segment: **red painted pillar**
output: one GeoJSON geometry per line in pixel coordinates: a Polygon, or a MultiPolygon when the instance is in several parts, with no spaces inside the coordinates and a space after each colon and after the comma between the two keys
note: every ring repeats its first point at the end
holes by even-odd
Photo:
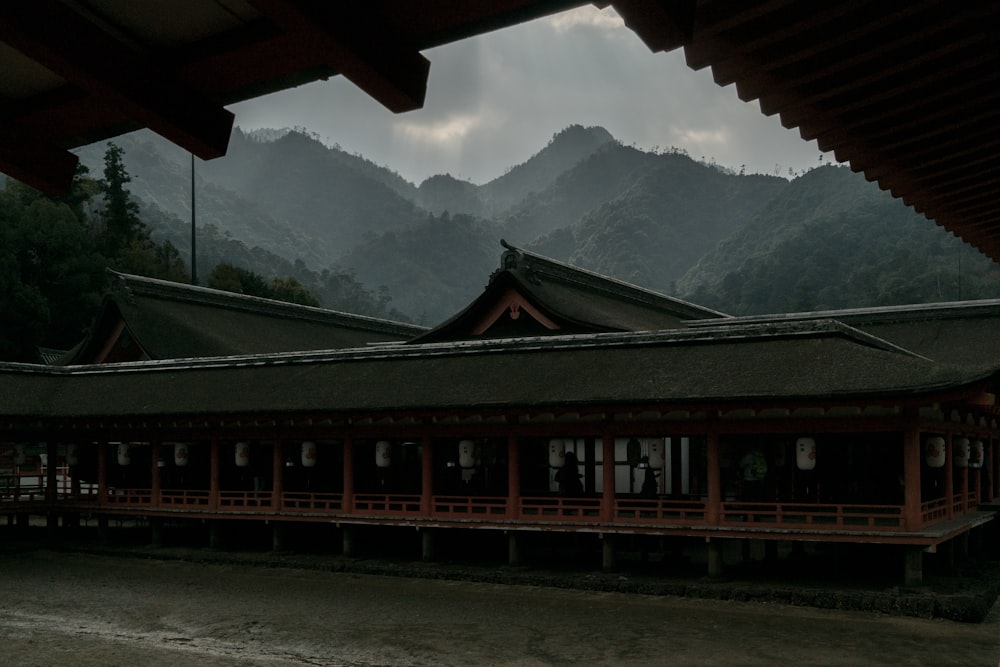
{"type": "Polygon", "coordinates": [[[161,490],[162,486],[161,473],[161,442],[157,440],[151,443],[151,505],[154,507],[159,507],[161,503],[161,490]]]}
{"type": "Polygon", "coordinates": [[[212,509],[218,509],[219,505],[220,485],[220,471],[221,467],[220,454],[220,444],[217,438],[212,438],[210,446],[210,475],[209,504],[212,509]]]}
{"type": "Polygon", "coordinates": [[[430,516],[432,512],[433,502],[432,503],[433,491],[433,456],[432,439],[428,436],[424,436],[422,440],[421,457],[421,513],[425,516],[430,516]]]}
{"type": "Polygon", "coordinates": [[[108,456],[107,456],[109,445],[108,443],[97,443],[97,461],[98,469],[97,473],[98,479],[98,500],[99,504],[106,504],[108,500],[107,465],[108,456]]]}
{"type": "Polygon", "coordinates": [[[908,426],[904,434],[903,449],[904,503],[904,527],[909,530],[919,530],[923,523],[921,504],[920,463],[920,434],[915,424],[908,426]]]}
{"type": "Polygon", "coordinates": [[[601,512],[602,522],[612,522],[614,517],[615,495],[615,437],[610,434],[604,434],[602,441],[602,491],[601,512]]]}
{"type": "Polygon", "coordinates": [[[507,447],[508,451],[508,503],[507,514],[508,518],[519,518],[520,514],[520,467],[519,444],[517,437],[511,433],[508,437],[507,447]]]}
{"type": "Polygon", "coordinates": [[[706,474],[707,480],[706,519],[709,525],[718,525],[720,521],[722,508],[721,467],[719,440],[718,434],[714,429],[710,429],[707,434],[706,452],[707,466],[706,474]]]}
{"type": "Polygon", "coordinates": [[[272,444],[272,489],[271,506],[272,510],[276,512],[281,510],[283,505],[283,496],[284,486],[283,481],[284,463],[282,453],[282,441],[277,441],[272,444]]]}
{"type": "Polygon", "coordinates": [[[950,432],[945,435],[946,440],[944,470],[944,495],[947,500],[946,511],[947,520],[954,518],[955,493],[954,487],[953,446],[953,436],[950,432]]]}
{"type": "Polygon", "coordinates": [[[342,512],[352,512],[354,504],[354,492],[355,487],[354,480],[353,447],[352,439],[348,435],[343,442],[343,477],[342,512]]]}

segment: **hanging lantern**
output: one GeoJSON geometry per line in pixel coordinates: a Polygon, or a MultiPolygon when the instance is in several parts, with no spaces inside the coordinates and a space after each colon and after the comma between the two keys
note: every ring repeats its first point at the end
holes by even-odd
{"type": "Polygon", "coordinates": [[[392,451],[390,442],[386,441],[378,441],[375,448],[376,456],[376,465],[381,468],[390,467],[392,460],[392,451]]]}
{"type": "Polygon", "coordinates": [[[317,447],[315,442],[311,441],[303,441],[301,447],[301,460],[302,466],[308,468],[315,467],[317,460],[317,447]]]}
{"type": "Polygon", "coordinates": [[[235,465],[238,467],[246,467],[249,465],[250,451],[250,447],[248,442],[237,442],[235,446],[235,465]]]}
{"type": "Polygon", "coordinates": [[[661,439],[653,439],[649,441],[648,450],[648,466],[655,469],[662,469],[665,464],[665,442],[661,439]]]}
{"type": "Polygon", "coordinates": [[[816,444],[815,439],[808,437],[799,437],[796,442],[796,465],[799,470],[813,470],[816,465],[816,444]]]}
{"type": "Polygon", "coordinates": [[[925,461],[929,468],[939,468],[943,466],[945,461],[945,439],[940,436],[931,436],[925,442],[924,449],[925,461]]]}
{"type": "Polygon", "coordinates": [[[549,466],[552,468],[561,468],[565,465],[566,448],[565,441],[561,439],[552,439],[549,443],[549,466]]]}
{"type": "Polygon", "coordinates": [[[969,463],[969,467],[978,469],[982,467],[984,456],[984,446],[982,440],[974,440],[971,444],[969,463]]]}
{"type": "Polygon", "coordinates": [[[78,465],[79,461],[78,452],[78,445],[73,443],[67,444],[66,455],[66,464],[69,466],[74,466],[78,465]]]}
{"type": "Polygon", "coordinates": [[[15,465],[24,465],[26,462],[26,448],[24,444],[15,444],[14,447],[13,459],[15,465]]]}
{"type": "Polygon", "coordinates": [[[953,445],[954,467],[965,468],[969,466],[970,454],[970,442],[968,438],[962,437],[953,439],[953,445]]]}
{"type": "Polygon", "coordinates": [[[458,445],[459,453],[459,465],[463,468],[475,468],[475,446],[472,440],[461,440],[458,445]]]}
{"type": "Polygon", "coordinates": [[[189,446],[185,443],[174,443],[174,460],[175,466],[184,467],[188,465],[189,461],[189,446]]]}
{"type": "Polygon", "coordinates": [[[127,466],[131,463],[130,450],[130,446],[126,443],[118,443],[117,448],[117,461],[120,466],[127,466]]]}

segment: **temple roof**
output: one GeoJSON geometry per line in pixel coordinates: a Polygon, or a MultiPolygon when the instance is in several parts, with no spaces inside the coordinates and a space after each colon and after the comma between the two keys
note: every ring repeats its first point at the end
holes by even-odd
{"type": "Polygon", "coordinates": [[[451,318],[410,342],[421,343],[481,337],[492,338],[539,334],[567,334],[624,331],[647,331],[678,328],[686,320],[711,320],[728,317],[722,313],[532,253],[501,241],[506,250],[502,255],[500,268],[493,273],[484,292],[468,306],[451,318]]]}
{"type": "Polygon", "coordinates": [[[406,339],[425,331],[423,327],[200,287],[115,272],[111,271],[111,287],[89,337],[63,359],[63,363],[77,364],[94,363],[107,359],[109,346],[136,345],[146,354],[127,358],[172,359],[194,357],[208,357],[356,347],[371,343],[406,339]],[[128,337],[119,336],[122,324],[128,337]]]}

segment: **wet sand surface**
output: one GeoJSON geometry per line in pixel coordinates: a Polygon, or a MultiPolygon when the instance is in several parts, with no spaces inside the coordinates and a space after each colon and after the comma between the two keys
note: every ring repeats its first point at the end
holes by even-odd
{"type": "Polygon", "coordinates": [[[998,665],[1000,604],[979,624],[765,604],[396,577],[171,560],[148,560],[41,550],[0,555],[0,636],[3,666],[73,665],[78,666],[407,665],[998,665]]]}

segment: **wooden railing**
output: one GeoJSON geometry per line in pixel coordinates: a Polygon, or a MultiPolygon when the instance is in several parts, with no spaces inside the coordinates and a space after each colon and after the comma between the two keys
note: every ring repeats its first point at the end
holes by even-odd
{"type": "Polygon", "coordinates": [[[153,497],[151,489],[127,488],[109,488],[106,502],[111,505],[148,507],[153,505],[153,497]]]}
{"type": "Polygon", "coordinates": [[[231,509],[246,510],[253,510],[270,509],[272,502],[272,493],[269,491],[220,491],[218,497],[218,508],[221,510],[231,509]]]}
{"type": "Polygon", "coordinates": [[[432,514],[436,516],[453,517],[467,516],[472,517],[497,517],[506,515],[508,510],[507,497],[477,497],[455,496],[434,496],[432,500],[432,514]]]}
{"type": "Polygon", "coordinates": [[[553,520],[551,519],[579,522],[595,521],[600,520],[601,512],[601,498],[530,497],[521,497],[520,502],[520,518],[540,519],[553,520]]]}
{"type": "Polygon", "coordinates": [[[353,511],[361,513],[395,515],[408,515],[417,516],[421,514],[421,496],[414,494],[356,494],[354,498],[353,511]]]}
{"type": "Polygon", "coordinates": [[[925,525],[929,523],[939,521],[948,517],[948,501],[943,498],[931,500],[921,504],[921,511],[922,521],[925,525]]]}
{"type": "Polygon", "coordinates": [[[343,494],[335,493],[286,492],[282,496],[282,510],[289,511],[330,512],[340,512],[343,508],[343,494]]]}
{"type": "Polygon", "coordinates": [[[619,521],[645,523],[649,522],[662,523],[703,523],[706,518],[705,503],[701,501],[691,501],[664,499],[615,499],[614,520],[619,521]]]}
{"type": "Polygon", "coordinates": [[[209,506],[211,495],[209,491],[203,490],[170,489],[166,490],[162,490],[160,496],[160,503],[165,506],[173,508],[190,509],[204,509],[209,506]]]}
{"type": "Polygon", "coordinates": [[[743,525],[749,524],[815,528],[899,530],[905,528],[903,506],[891,505],[817,504],[728,502],[723,502],[719,521],[726,525],[738,524],[743,525]]]}

